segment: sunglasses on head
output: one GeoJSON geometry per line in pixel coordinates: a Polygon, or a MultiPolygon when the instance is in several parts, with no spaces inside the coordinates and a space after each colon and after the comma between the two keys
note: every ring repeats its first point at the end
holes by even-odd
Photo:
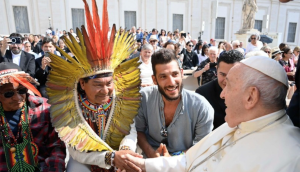
{"type": "Polygon", "coordinates": [[[27,88],[21,88],[21,89],[14,91],[8,91],[4,93],[0,93],[3,94],[5,98],[10,98],[14,96],[15,92],[16,92],[20,95],[26,94],[28,90],[27,88]]]}

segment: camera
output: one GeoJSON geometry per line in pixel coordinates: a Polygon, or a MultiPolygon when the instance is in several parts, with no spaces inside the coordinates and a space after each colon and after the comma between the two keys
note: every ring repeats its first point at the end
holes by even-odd
{"type": "Polygon", "coordinates": [[[21,44],[22,42],[20,37],[10,37],[10,40],[12,40],[8,43],[13,44],[21,44]]]}
{"type": "Polygon", "coordinates": [[[181,33],[181,37],[182,36],[186,38],[186,33],[181,33]]]}
{"type": "Polygon", "coordinates": [[[214,63],[210,62],[210,68],[214,68],[217,64],[218,63],[214,63]]]}

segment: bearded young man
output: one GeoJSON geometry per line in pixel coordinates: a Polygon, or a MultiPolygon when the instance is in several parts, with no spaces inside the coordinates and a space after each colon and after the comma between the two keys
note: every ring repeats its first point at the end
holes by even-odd
{"type": "Polygon", "coordinates": [[[30,82],[36,83],[34,79],[24,72],[22,72],[20,67],[13,63],[2,62],[4,63],[0,63],[0,137],[0,171],[3,172],[9,171],[14,172],[20,171],[33,172],[43,171],[48,172],[63,172],[65,169],[65,147],[52,126],[49,112],[51,106],[47,103],[47,99],[28,94],[28,90],[40,96],[39,92],[35,88],[30,82]]]}
{"type": "Polygon", "coordinates": [[[152,78],[155,86],[143,88],[141,92],[142,96],[142,102],[136,119],[136,127],[138,134],[138,144],[146,157],[151,158],[158,157],[168,150],[171,155],[175,155],[184,154],[188,149],[210,133],[213,127],[212,123],[214,111],[206,99],[196,93],[183,89],[183,85],[182,81],[183,75],[183,71],[179,66],[175,53],[171,50],[167,49],[162,49],[152,55],[151,59],[153,74],[152,78]]]}

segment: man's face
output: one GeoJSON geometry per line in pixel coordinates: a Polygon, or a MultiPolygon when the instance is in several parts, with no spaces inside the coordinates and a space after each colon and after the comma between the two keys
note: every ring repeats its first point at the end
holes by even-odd
{"type": "Polygon", "coordinates": [[[219,86],[223,89],[225,88],[226,84],[226,77],[229,71],[234,65],[235,64],[229,64],[222,61],[218,64],[217,71],[217,77],[219,86]]]}
{"type": "Polygon", "coordinates": [[[140,33],[140,29],[137,29],[137,33],[140,33]]]}
{"type": "Polygon", "coordinates": [[[233,47],[234,50],[240,47],[240,46],[239,42],[237,45],[236,43],[233,47]]]}
{"type": "Polygon", "coordinates": [[[241,122],[246,121],[244,116],[243,115],[244,111],[243,106],[243,101],[244,103],[243,97],[244,93],[242,87],[243,79],[239,76],[240,72],[244,72],[240,69],[242,69],[241,65],[234,65],[236,66],[232,67],[228,74],[226,78],[226,85],[220,95],[221,98],[226,100],[225,101],[226,108],[225,112],[226,112],[225,120],[228,124],[230,127],[234,127],[240,124],[241,122]]]}
{"type": "Polygon", "coordinates": [[[208,55],[211,62],[215,61],[218,55],[216,51],[212,50],[209,50],[208,54],[209,53],[208,55]]]}
{"type": "Polygon", "coordinates": [[[27,90],[23,85],[19,85],[15,90],[11,83],[7,84],[4,84],[4,85],[0,87],[0,101],[4,110],[7,111],[15,111],[23,107],[24,104],[26,99],[26,94],[27,90]],[[8,98],[7,98],[4,96],[10,94],[14,93],[12,97],[8,98]],[[26,91],[25,94],[20,94],[17,92],[20,90],[24,93],[24,89],[26,91]]]}
{"type": "Polygon", "coordinates": [[[179,68],[178,63],[174,60],[169,63],[165,64],[157,64],[155,67],[156,73],[155,77],[154,75],[152,76],[153,82],[157,85],[158,85],[159,92],[163,95],[164,100],[170,101],[177,100],[179,99],[181,94],[183,85],[182,86],[183,70],[179,68]]]}
{"type": "Polygon", "coordinates": [[[34,40],[35,42],[39,42],[39,37],[38,36],[34,36],[34,40]]]}
{"type": "Polygon", "coordinates": [[[173,44],[168,44],[166,48],[167,49],[175,50],[175,48],[173,44]]]}
{"type": "Polygon", "coordinates": [[[141,57],[143,61],[150,59],[153,53],[153,51],[151,50],[149,50],[145,49],[147,50],[142,50],[141,53],[141,57]]]}
{"type": "Polygon", "coordinates": [[[132,29],[132,33],[135,33],[136,32],[136,28],[134,26],[132,29]]]}
{"type": "Polygon", "coordinates": [[[73,33],[73,29],[70,29],[70,33],[73,33]]]}
{"type": "Polygon", "coordinates": [[[186,47],[186,48],[188,52],[192,51],[193,45],[193,43],[191,41],[186,47]]]}
{"type": "Polygon", "coordinates": [[[22,42],[21,44],[9,44],[9,48],[14,54],[18,54],[22,51],[23,47],[23,46],[22,42]]]}
{"type": "Polygon", "coordinates": [[[30,52],[31,50],[31,44],[27,42],[24,46],[25,53],[26,52],[30,52]]]}
{"type": "Polygon", "coordinates": [[[50,43],[45,43],[42,47],[43,51],[45,52],[49,52],[54,53],[55,49],[55,48],[52,44],[52,42],[48,42],[50,43]]]}
{"type": "Polygon", "coordinates": [[[230,43],[226,43],[225,46],[226,51],[229,51],[233,49],[232,44],[230,43]]]}
{"type": "Polygon", "coordinates": [[[216,41],[214,40],[212,40],[211,43],[214,47],[216,45],[216,41]]]}
{"type": "Polygon", "coordinates": [[[114,87],[112,76],[108,77],[98,78],[88,80],[87,84],[82,78],[80,81],[81,88],[85,91],[87,97],[90,102],[97,105],[101,105],[107,103],[110,97],[112,96],[114,87]]]}
{"type": "Polygon", "coordinates": [[[151,40],[149,41],[152,46],[156,46],[157,44],[157,40],[151,40]]]}

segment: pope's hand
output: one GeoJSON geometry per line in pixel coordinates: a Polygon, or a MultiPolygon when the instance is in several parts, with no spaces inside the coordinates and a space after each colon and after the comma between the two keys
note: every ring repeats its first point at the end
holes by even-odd
{"type": "Polygon", "coordinates": [[[119,172],[123,172],[125,170],[127,172],[146,172],[145,165],[145,159],[140,158],[132,156],[133,155],[128,154],[126,155],[125,156],[125,166],[124,170],[118,170],[119,172]]]}
{"type": "MultiPolygon", "coordinates": [[[[123,170],[124,168],[125,170],[125,164],[126,166],[125,160],[125,158],[126,160],[125,155],[128,154],[134,157],[141,158],[142,158],[142,155],[137,154],[130,150],[119,150],[121,151],[116,151],[115,154],[114,161],[114,165],[118,168],[123,170]]],[[[137,169],[139,168],[137,167],[136,167],[137,169]]]]}

